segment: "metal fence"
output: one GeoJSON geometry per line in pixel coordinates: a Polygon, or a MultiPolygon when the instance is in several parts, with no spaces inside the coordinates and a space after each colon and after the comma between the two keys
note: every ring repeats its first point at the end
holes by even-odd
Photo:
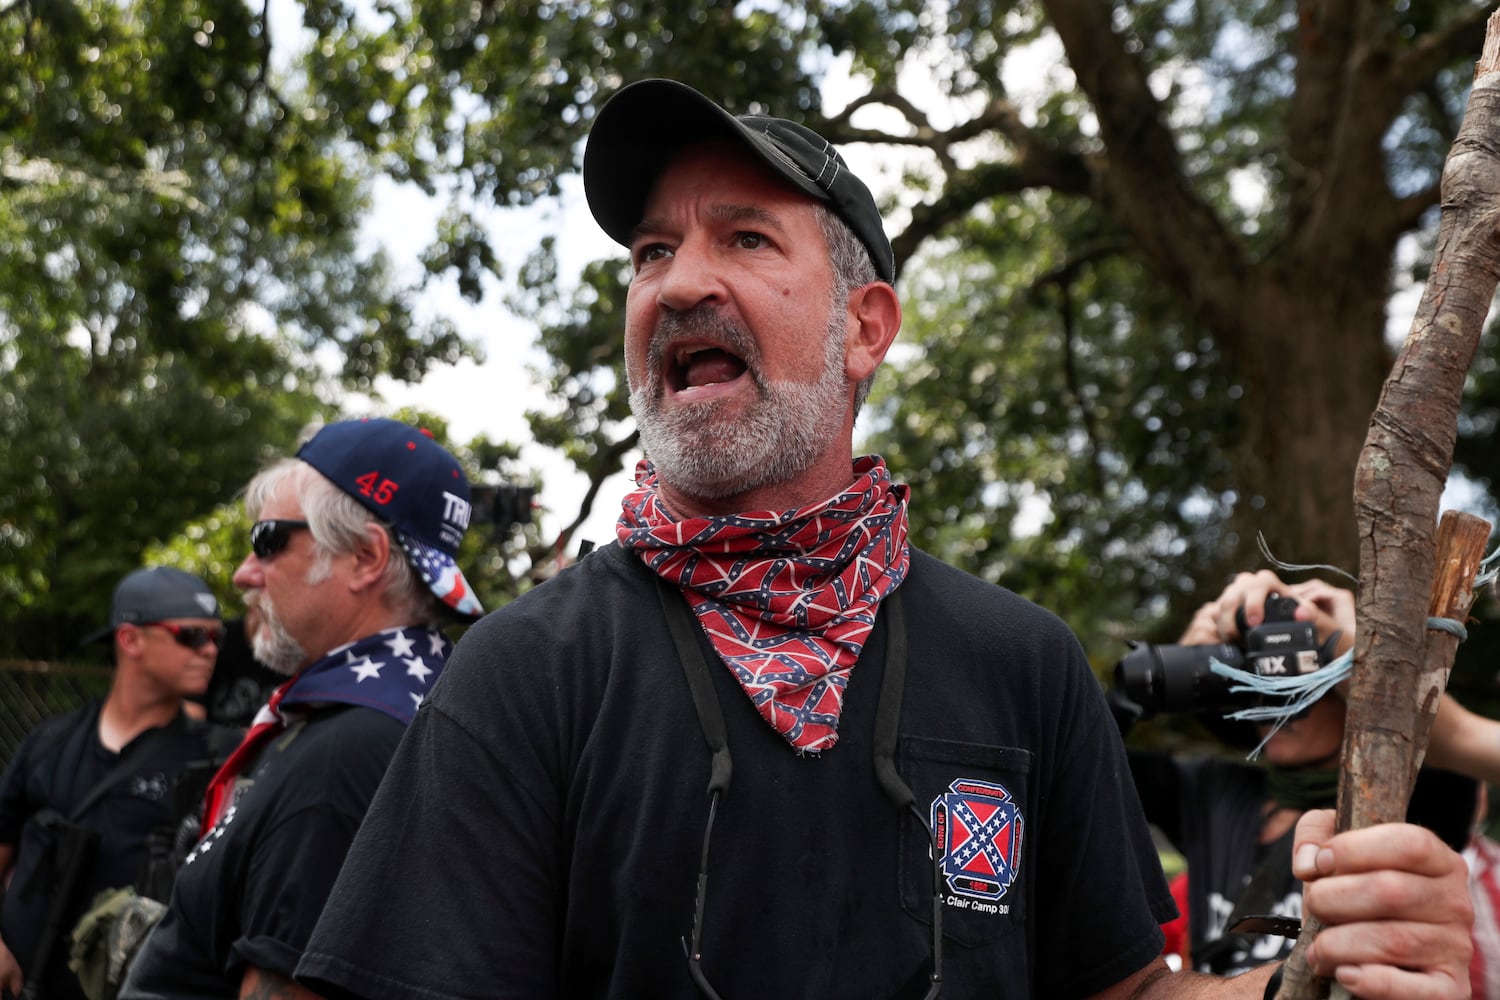
{"type": "Polygon", "coordinates": [[[34,661],[0,660],[0,767],[8,762],[23,738],[42,719],[67,711],[94,697],[102,697],[109,689],[113,668],[106,665],[80,665],[34,661]]]}

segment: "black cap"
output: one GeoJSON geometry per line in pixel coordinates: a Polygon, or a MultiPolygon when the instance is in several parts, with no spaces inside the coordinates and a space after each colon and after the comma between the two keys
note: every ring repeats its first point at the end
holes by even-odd
{"type": "Polygon", "coordinates": [[[109,625],[82,640],[81,646],[111,636],[120,624],[148,624],[174,618],[221,618],[218,601],[204,582],[193,574],[171,567],[153,567],[132,571],[121,580],[114,591],[109,625]]]}
{"type": "Polygon", "coordinates": [[[894,281],[894,254],[871,193],[828,141],[804,126],[780,118],[752,115],[734,116],[700,93],[677,81],[655,79],[636,82],[621,89],[602,107],[590,132],[584,156],[583,173],[586,197],[595,218],[608,236],[628,247],[656,178],[671,159],[684,145],[716,137],[737,139],[761,161],[803,191],[828,205],[855,233],[868,250],[878,276],[885,282],[894,281]]]}

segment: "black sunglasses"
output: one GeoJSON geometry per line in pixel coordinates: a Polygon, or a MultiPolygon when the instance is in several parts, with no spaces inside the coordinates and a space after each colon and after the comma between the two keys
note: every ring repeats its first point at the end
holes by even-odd
{"type": "Polygon", "coordinates": [[[177,643],[196,651],[210,644],[220,645],[224,630],[219,626],[187,626],[161,622],[153,622],[144,624],[164,629],[169,632],[177,643]]]}
{"type": "Polygon", "coordinates": [[[309,523],[304,520],[282,519],[259,520],[251,527],[250,540],[252,551],[258,559],[267,560],[286,548],[294,531],[309,529],[309,523]]]}

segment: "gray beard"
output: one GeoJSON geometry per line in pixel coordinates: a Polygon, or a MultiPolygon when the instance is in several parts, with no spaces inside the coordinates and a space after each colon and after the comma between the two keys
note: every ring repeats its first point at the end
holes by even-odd
{"type": "Polygon", "coordinates": [[[848,382],[843,368],[842,331],[830,324],[825,336],[823,369],[814,382],[770,381],[763,377],[753,341],[711,313],[694,312],[664,319],[648,354],[645,384],[631,388],[630,399],[644,450],[663,482],[691,496],[719,500],[774,483],[788,482],[811,467],[827,447],[830,428],[841,422],[848,402],[848,382]],[[729,346],[744,360],[759,398],[748,414],[731,418],[732,401],[713,400],[662,411],[664,355],[674,339],[706,329],[729,346]]]}
{"type": "Polygon", "coordinates": [[[307,652],[291,635],[280,622],[271,603],[262,597],[255,602],[261,618],[261,625],[250,638],[251,648],[256,660],[269,669],[286,676],[293,676],[308,657],[307,652]]]}

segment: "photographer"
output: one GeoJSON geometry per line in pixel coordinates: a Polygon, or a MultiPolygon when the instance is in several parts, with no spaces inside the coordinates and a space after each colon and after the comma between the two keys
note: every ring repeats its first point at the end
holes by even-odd
{"type": "MultiPolygon", "coordinates": [[[[1346,706],[1337,688],[1273,732],[1271,723],[1226,722],[1218,696],[1227,686],[1202,681],[1193,691],[1191,707],[1222,741],[1242,752],[1262,742],[1258,765],[1217,757],[1180,758],[1134,748],[1128,752],[1132,775],[1148,817],[1186,858],[1188,870],[1188,964],[1199,971],[1231,976],[1285,956],[1296,942],[1294,936],[1227,933],[1242,917],[1272,915],[1301,919],[1302,887],[1290,870],[1292,831],[1304,811],[1335,804],[1346,706]]],[[[1247,639],[1296,644],[1300,634],[1319,668],[1354,646],[1354,595],[1317,579],[1288,585],[1271,572],[1240,573],[1218,598],[1199,609],[1179,641],[1179,647],[1256,646],[1247,639]],[[1269,622],[1267,600],[1275,595],[1295,600],[1295,609],[1283,617],[1274,598],[1269,622]]],[[[1457,850],[1465,844],[1473,820],[1477,789],[1472,779],[1424,767],[1409,805],[1408,820],[1430,827],[1457,850]]],[[[1127,699],[1125,691],[1141,696],[1140,686],[1121,682],[1111,694],[1119,718],[1127,722],[1144,710],[1127,699]]],[[[1474,772],[1483,755],[1438,752],[1436,730],[1433,759],[1474,772]]],[[[1158,662],[1189,652],[1207,661],[1206,650],[1157,650],[1158,662]]],[[[1495,744],[1491,765],[1500,764],[1500,743],[1495,744]]]]}

